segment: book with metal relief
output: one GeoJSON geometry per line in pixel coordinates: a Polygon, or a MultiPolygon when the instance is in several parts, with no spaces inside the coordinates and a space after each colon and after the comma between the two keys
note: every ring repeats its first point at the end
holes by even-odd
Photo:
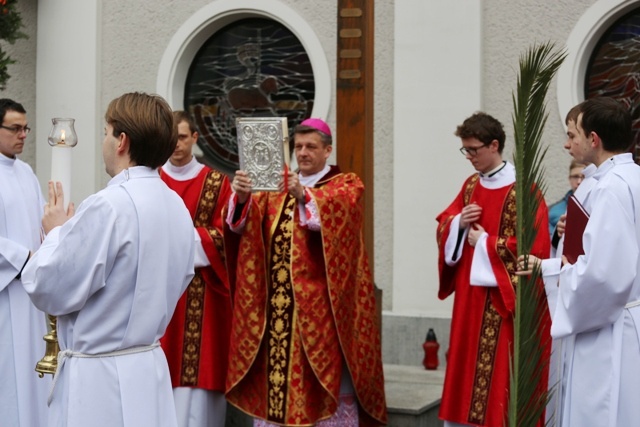
{"type": "Polygon", "coordinates": [[[287,118],[283,117],[255,118],[242,117],[236,119],[237,140],[240,169],[245,171],[252,181],[252,191],[278,191],[283,179],[283,172],[289,165],[289,139],[287,118]]]}
{"type": "Polygon", "coordinates": [[[582,237],[587,224],[589,220],[589,215],[577,198],[573,195],[568,198],[563,251],[562,255],[566,257],[569,263],[574,264],[579,256],[584,254],[583,241],[582,237]]]}

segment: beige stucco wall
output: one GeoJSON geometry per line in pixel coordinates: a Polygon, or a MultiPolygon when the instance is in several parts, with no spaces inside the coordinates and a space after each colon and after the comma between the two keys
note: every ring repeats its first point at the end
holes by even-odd
{"type": "MultiPolygon", "coordinates": [[[[564,47],[570,33],[582,14],[596,0],[577,0],[534,2],[526,0],[484,0],[483,13],[484,45],[483,108],[495,115],[505,124],[509,144],[506,152],[507,158],[511,159],[512,155],[513,134],[511,122],[512,102],[511,95],[515,87],[519,55],[534,43],[551,41],[556,43],[558,47],[564,47]]],[[[565,140],[564,117],[567,111],[559,112],[556,97],[556,82],[554,81],[549,91],[548,102],[549,117],[543,139],[549,146],[545,164],[546,170],[547,193],[546,197],[548,204],[560,199],[568,189],[568,168],[571,158],[562,147],[565,140]]]]}

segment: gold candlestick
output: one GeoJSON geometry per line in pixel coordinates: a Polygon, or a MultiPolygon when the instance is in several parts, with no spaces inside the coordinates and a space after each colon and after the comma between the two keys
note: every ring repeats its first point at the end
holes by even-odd
{"type": "MultiPolygon", "coordinates": [[[[63,188],[66,210],[71,199],[71,155],[70,148],[74,147],[78,141],[74,126],[75,119],[69,118],[52,118],[53,126],[48,138],[48,143],[53,148],[52,157],[51,181],[60,182],[63,188]]],[[[57,335],[57,320],[55,316],[47,314],[47,319],[48,333],[42,338],[46,341],[45,355],[36,365],[35,369],[41,378],[46,374],[55,374],[57,367],[57,361],[59,350],[60,352],[57,335]]]]}
{"type": "Polygon", "coordinates": [[[55,316],[47,314],[48,329],[49,331],[43,338],[46,343],[45,355],[36,365],[35,370],[39,373],[39,377],[42,378],[46,374],[55,374],[57,367],[57,358],[60,350],[57,338],[57,320],[55,316]]]}

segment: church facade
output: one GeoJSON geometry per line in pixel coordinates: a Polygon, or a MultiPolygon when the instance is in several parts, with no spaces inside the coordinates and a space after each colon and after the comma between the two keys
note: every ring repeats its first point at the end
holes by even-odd
{"type": "MultiPolygon", "coordinates": [[[[549,204],[566,192],[570,158],[564,151],[564,116],[569,108],[585,98],[585,88],[593,74],[594,54],[614,26],[640,8],[640,1],[602,0],[531,1],[527,0],[371,0],[361,2],[374,9],[374,162],[374,262],[376,283],[383,291],[384,358],[386,363],[419,364],[427,327],[435,327],[439,338],[446,343],[452,302],[437,300],[436,214],[449,203],[473,169],[458,151],[461,142],[452,134],[458,124],[479,109],[499,118],[508,133],[505,159],[512,159],[512,94],[515,89],[519,58],[532,44],[550,41],[569,53],[548,95],[549,118],[543,139],[549,146],[546,162],[549,204]]],[[[307,115],[325,118],[334,129],[340,118],[336,116],[336,97],[339,1],[261,0],[133,0],[20,0],[19,5],[28,38],[6,47],[10,55],[19,62],[8,69],[12,77],[0,97],[11,97],[25,104],[32,129],[23,158],[33,166],[44,188],[51,170],[51,150],[46,141],[54,117],[75,117],[79,142],[72,155],[72,200],[76,203],[104,186],[109,179],[102,167],[101,146],[104,129],[104,112],[110,100],[130,90],[157,93],[167,98],[173,108],[197,111],[210,132],[207,148],[225,149],[225,135],[232,135],[229,118],[234,112],[260,109],[289,117],[291,123],[307,115]],[[299,51],[288,52],[290,37],[299,51]],[[249,33],[252,42],[237,42],[249,33]],[[205,46],[218,46],[207,54],[205,46]]],[[[348,143],[337,136],[336,147],[348,143]]],[[[231,172],[233,162],[221,165],[231,172]]]]}

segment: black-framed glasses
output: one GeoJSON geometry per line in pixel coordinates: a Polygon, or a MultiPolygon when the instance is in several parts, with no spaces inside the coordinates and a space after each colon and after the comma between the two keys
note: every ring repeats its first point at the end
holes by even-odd
{"type": "Polygon", "coordinates": [[[572,180],[584,180],[585,176],[582,174],[572,174],[574,175],[569,175],[569,178],[572,180]]]}
{"type": "Polygon", "coordinates": [[[461,147],[459,151],[460,151],[464,156],[469,155],[474,158],[477,154],[477,151],[482,148],[488,146],[486,145],[480,145],[482,146],[474,147],[461,147]]]}
{"type": "Polygon", "coordinates": [[[18,134],[24,131],[25,135],[29,133],[31,129],[27,126],[15,126],[7,127],[9,126],[0,125],[0,128],[6,129],[14,134],[18,134]]]}

